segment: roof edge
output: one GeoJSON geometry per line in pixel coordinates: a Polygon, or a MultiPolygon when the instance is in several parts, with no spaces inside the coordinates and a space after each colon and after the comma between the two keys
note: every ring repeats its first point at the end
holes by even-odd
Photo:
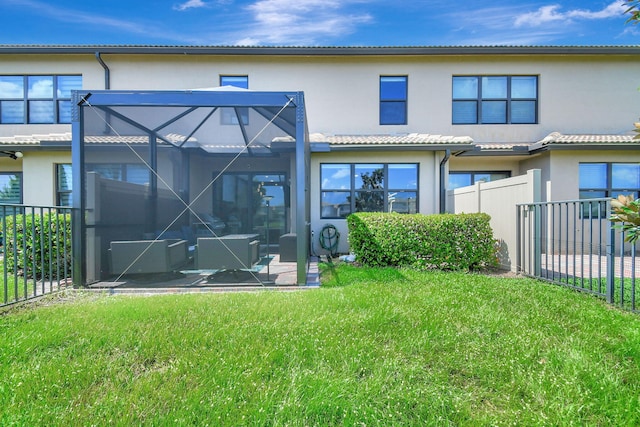
{"type": "Polygon", "coordinates": [[[102,54],[168,54],[191,55],[271,55],[340,56],[373,56],[396,55],[416,56],[459,55],[535,55],[636,55],[640,53],[640,45],[564,46],[402,46],[240,46],[193,46],[133,45],[0,45],[0,54],[94,54],[98,51],[102,54]]]}

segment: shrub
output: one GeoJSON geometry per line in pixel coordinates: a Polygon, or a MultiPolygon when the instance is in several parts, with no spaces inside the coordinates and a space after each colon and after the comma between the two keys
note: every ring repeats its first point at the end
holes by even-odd
{"type": "Polygon", "coordinates": [[[640,199],[634,199],[634,195],[625,196],[620,194],[618,198],[611,201],[612,213],[610,220],[616,224],[616,228],[623,230],[626,234],[625,240],[632,243],[640,238],[640,199]]]}
{"type": "Polygon", "coordinates": [[[496,264],[495,242],[489,222],[490,218],[487,214],[441,214],[433,215],[385,213],[354,213],[347,218],[350,246],[358,261],[367,266],[405,266],[426,269],[457,270],[469,270],[496,264]]]}
{"type": "Polygon", "coordinates": [[[71,271],[71,225],[70,214],[60,214],[55,212],[44,214],[24,214],[9,216],[4,219],[5,223],[4,250],[8,272],[13,273],[17,272],[38,279],[52,279],[71,271]]]}

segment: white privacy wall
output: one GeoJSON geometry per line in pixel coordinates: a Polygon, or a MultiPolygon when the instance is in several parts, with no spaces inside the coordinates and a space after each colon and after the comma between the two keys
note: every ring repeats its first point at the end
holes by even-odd
{"type": "Polygon", "coordinates": [[[448,191],[447,211],[451,213],[473,213],[484,212],[491,216],[491,224],[494,234],[494,238],[498,240],[500,246],[499,251],[499,261],[502,268],[516,271],[516,240],[517,226],[516,205],[522,203],[540,202],[541,196],[541,182],[539,169],[531,169],[524,175],[491,182],[478,182],[473,185],[448,191]]]}

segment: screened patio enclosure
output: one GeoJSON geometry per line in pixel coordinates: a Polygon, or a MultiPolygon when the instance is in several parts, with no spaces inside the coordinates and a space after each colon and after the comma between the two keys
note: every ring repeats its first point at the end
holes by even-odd
{"type": "Polygon", "coordinates": [[[74,91],[72,147],[74,227],[73,232],[74,284],[84,286],[132,275],[181,274],[197,271],[240,270],[251,273],[268,264],[278,251],[278,243],[283,235],[294,239],[297,284],[305,284],[308,253],[309,202],[306,198],[309,186],[308,178],[309,150],[303,92],[262,92],[224,88],[208,90],[176,91],[74,91]]]}

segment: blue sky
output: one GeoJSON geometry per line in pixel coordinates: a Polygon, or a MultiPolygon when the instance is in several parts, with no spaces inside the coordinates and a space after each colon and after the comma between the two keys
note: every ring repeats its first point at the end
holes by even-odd
{"type": "Polygon", "coordinates": [[[538,45],[640,45],[640,27],[625,23],[623,0],[547,1],[480,0],[470,1],[430,0],[179,0],[172,1],[107,0],[0,0],[0,44],[137,44],[164,45],[363,46],[538,45]]]}

